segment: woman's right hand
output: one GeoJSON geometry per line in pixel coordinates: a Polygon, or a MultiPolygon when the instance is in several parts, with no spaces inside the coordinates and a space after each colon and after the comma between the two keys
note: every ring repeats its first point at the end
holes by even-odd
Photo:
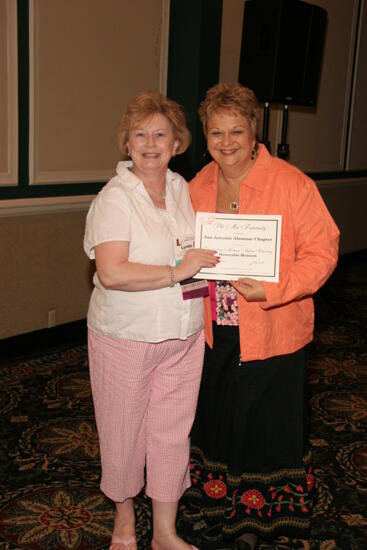
{"type": "Polygon", "coordinates": [[[216,251],[197,248],[188,249],[179,265],[174,270],[175,280],[178,282],[184,280],[193,276],[199,272],[204,267],[210,268],[215,267],[220,260],[216,255],[215,257],[216,251]]]}

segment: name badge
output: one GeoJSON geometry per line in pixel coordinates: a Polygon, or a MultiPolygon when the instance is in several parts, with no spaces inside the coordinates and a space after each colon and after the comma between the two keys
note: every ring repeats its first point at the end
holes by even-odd
{"type": "Polygon", "coordinates": [[[188,249],[194,248],[195,239],[195,235],[193,234],[187,234],[189,235],[184,235],[180,236],[175,239],[175,252],[176,266],[181,261],[185,254],[188,249]]]}
{"type": "MultiPolygon", "coordinates": [[[[183,300],[187,300],[197,298],[201,298],[209,295],[209,288],[207,280],[199,280],[190,278],[180,282],[183,300]]],[[[188,250],[194,248],[195,239],[195,235],[185,235],[177,238],[176,237],[175,248],[176,267],[181,261],[188,250]]]]}

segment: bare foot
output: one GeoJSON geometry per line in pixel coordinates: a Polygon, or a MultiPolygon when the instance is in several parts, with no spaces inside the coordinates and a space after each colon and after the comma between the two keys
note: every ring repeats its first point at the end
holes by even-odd
{"type": "Polygon", "coordinates": [[[116,505],[116,510],[111,545],[109,550],[137,550],[137,546],[135,536],[135,518],[132,498],[121,503],[117,502],[116,505]]]}
{"type": "Polygon", "coordinates": [[[194,550],[192,549],[198,550],[197,548],[187,543],[182,539],[175,533],[170,533],[166,535],[153,536],[152,545],[152,550],[194,550]]]}
{"type": "Polygon", "coordinates": [[[112,537],[111,544],[109,550],[139,550],[136,543],[135,534],[131,535],[126,533],[121,532],[117,534],[114,530],[112,537]]]}
{"type": "Polygon", "coordinates": [[[118,536],[114,535],[113,534],[111,544],[109,548],[109,550],[137,550],[137,546],[135,536],[127,538],[122,538],[118,536]]]}

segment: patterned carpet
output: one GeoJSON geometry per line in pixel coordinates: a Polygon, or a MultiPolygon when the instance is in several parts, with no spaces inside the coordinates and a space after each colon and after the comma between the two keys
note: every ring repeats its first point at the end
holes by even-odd
{"type": "MultiPolygon", "coordinates": [[[[114,512],[112,504],[101,494],[98,487],[100,471],[97,439],[89,383],[86,346],[84,342],[4,361],[0,364],[0,549],[69,550],[87,550],[108,549],[114,512]]],[[[311,540],[307,541],[279,539],[272,545],[262,543],[261,550],[317,549],[328,550],[367,550],[367,251],[342,258],[332,278],[316,297],[317,315],[317,329],[311,355],[310,372],[311,439],[317,483],[311,540]]],[[[136,505],[139,550],[149,549],[151,514],[149,501],[141,493],[136,505]]],[[[178,525],[185,537],[202,548],[216,550],[223,548],[219,539],[209,543],[202,540],[197,526],[185,524],[181,509],[178,525]]]]}

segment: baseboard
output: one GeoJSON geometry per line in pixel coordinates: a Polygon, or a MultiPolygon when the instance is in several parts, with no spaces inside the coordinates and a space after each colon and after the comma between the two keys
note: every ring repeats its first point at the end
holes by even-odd
{"type": "Polygon", "coordinates": [[[49,349],[63,345],[82,343],[87,342],[87,328],[86,319],[80,320],[68,323],[51,328],[44,329],[0,340],[0,360],[5,360],[27,354],[37,353],[49,349]]]}

